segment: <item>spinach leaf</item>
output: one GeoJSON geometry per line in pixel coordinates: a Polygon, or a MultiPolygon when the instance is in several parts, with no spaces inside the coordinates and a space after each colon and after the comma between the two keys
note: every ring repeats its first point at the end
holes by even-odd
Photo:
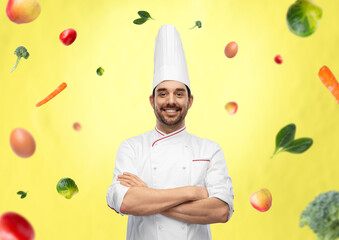
{"type": "Polygon", "coordinates": [[[297,154],[302,153],[309,149],[312,145],[313,144],[313,140],[310,138],[299,138],[301,139],[297,139],[291,142],[282,149],[282,152],[288,152],[297,154]]]}
{"type": "Polygon", "coordinates": [[[280,130],[276,137],[276,148],[283,147],[284,147],[289,143],[294,140],[296,129],[296,125],[294,124],[289,124],[280,130]]]}
{"type": "Polygon", "coordinates": [[[132,22],[135,24],[140,25],[144,23],[149,19],[147,18],[140,18],[136,19],[132,22]]]}
{"type": "Polygon", "coordinates": [[[151,18],[150,14],[146,11],[138,11],[139,16],[142,18],[151,18]]]}
{"type": "Polygon", "coordinates": [[[27,196],[27,192],[19,191],[16,193],[19,195],[21,195],[21,198],[25,198],[27,196]]]}

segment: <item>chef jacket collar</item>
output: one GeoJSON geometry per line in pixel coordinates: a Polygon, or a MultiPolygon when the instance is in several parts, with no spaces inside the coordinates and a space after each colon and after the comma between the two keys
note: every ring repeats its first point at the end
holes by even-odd
{"type": "Polygon", "coordinates": [[[154,131],[155,135],[155,139],[152,145],[152,147],[153,147],[155,143],[166,139],[172,139],[172,138],[183,134],[180,134],[186,132],[186,126],[183,127],[175,131],[168,134],[165,133],[161,131],[160,131],[156,126],[154,131]]]}

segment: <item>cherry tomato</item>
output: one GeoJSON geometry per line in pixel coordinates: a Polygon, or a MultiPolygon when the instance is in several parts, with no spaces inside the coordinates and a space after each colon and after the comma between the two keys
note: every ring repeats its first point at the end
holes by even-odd
{"type": "Polygon", "coordinates": [[[32,240],[36,237],[35,236],[34,230],[30,223],[22,216],[16,213],[12,212],[7,212],[2,215],[0,219],[0,239],[5,240],[32,240]]]}
{"type": "Polygon", "coordinates": [[[280,55],[276,55],[274,59],[277,64],[281,64],[283,61],[282,57],[280,55]]]}
{"type": "Polygon", "coordinates": [[[60,41],[65,45],[67,46],[72,44],[75,40],[77,36],[77,33],[74,29],[70,28],[68,29],[67,29],[62,32],[61,33],[59,37],[60,41]]]}

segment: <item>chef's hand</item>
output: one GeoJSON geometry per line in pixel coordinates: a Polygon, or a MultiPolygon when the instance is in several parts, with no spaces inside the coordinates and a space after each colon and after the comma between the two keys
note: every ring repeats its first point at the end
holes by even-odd
{"type": "Polygon", "coordinates": [[[144,182],[137,176],[133,174],[126,172],[122,174],[124,175],[118,175],[117,181],[120,181],[120,184],[124,185],[122,186],[131,187],[137,186],[142,187],[147,187],[147,184],[144,182]]]}

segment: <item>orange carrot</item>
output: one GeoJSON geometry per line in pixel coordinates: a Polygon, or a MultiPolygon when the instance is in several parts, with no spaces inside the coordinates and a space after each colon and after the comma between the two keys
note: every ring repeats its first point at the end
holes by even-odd
{"type": "Polygon", "coordinates": [[[338,103],[339,103],[339,84],[333,74],[327,66],[323,66],[319,71],[318,75],[320,79],[323,83],[325,85],[335,98],[338,103]]]}
{"type": "Polygon", "coordinates": [[[67,85],[64,81],[63,83],[59,85],[57,89],[56,89],[44,99],[43,100],[36,104],[36,107],[38,107],[46,103],[56,96],[57,95],[67,87],[67,85]]]}

